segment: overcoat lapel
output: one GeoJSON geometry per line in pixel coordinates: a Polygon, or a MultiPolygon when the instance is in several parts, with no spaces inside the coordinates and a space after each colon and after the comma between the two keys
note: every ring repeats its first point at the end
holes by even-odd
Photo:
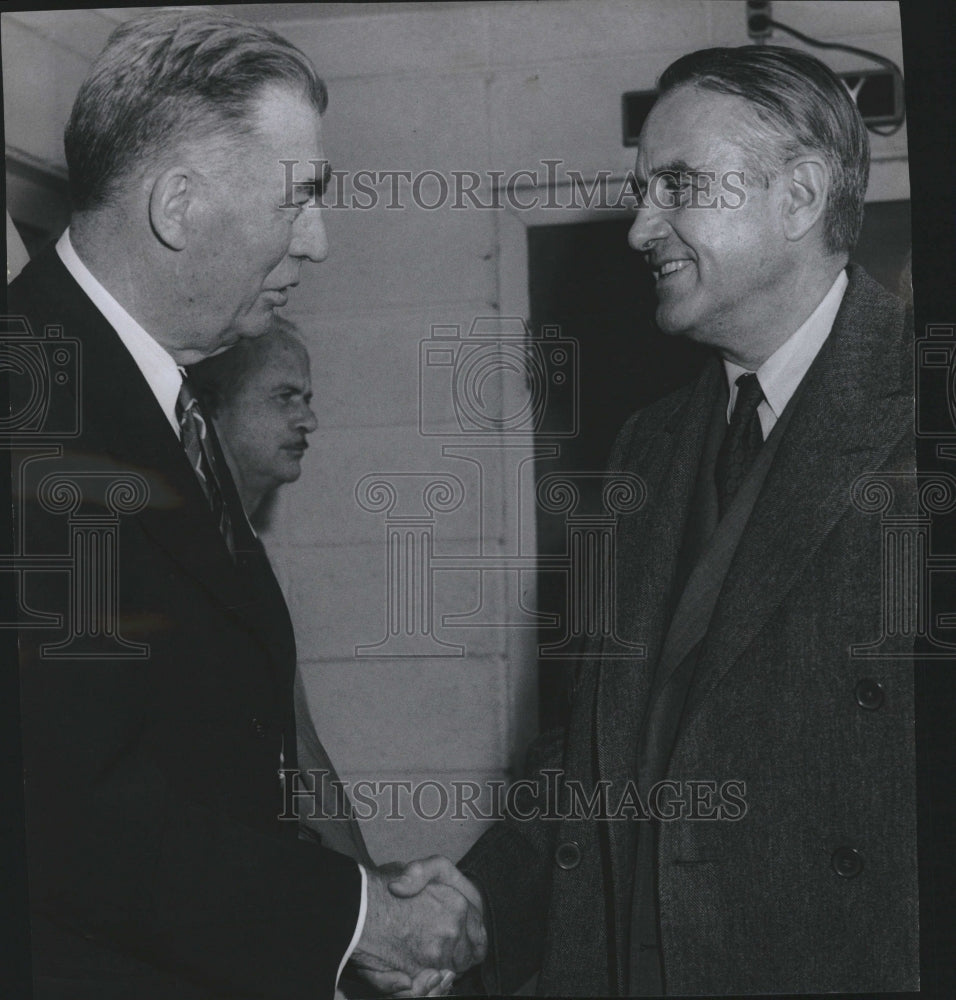
{"type": "Polygon", "coordinates": [[[760,632],[829,533],[852,504],[852,484],[861,474],[880,468],[912,423],[913,396],[901,377],[898,343],[892,342],[900,325],[900,307],[871,280],[851,269],[851,280],[832,332],[807,374],[802,394],[737,547],[716,606],[687,707],[683,729],[706,704],[709,695],[760,632]]]}
{"type": "MultiPolygon", "coordinates": [[[[733,500],[706,540],[681,592],[663,640],[660,657],[654,675],[651,701],[655,703],[673,673],[702,641],[707,632],[734,553],[749,520],[752,510],[785,432],[797,400],[796,395],[777,423],[733,500]]],[[[723,411],[710,419],[723,419],[723,411]]],[[[669,748],[660,747],[661,753],[668,754],[669,748]]]]}
{"type": "MultiPolygon", "coordinates": [[[[662,418],[659,428],[620,459],[622,466],[641,475],[648,493],[644,506],[634,514],[620,520],[617,548],[619,605],[617,609],[619,635],[626,640],[646,644],[646,658],[599,660],[586,664],[584,668],[597,671],[595,706],[596,758],[597,779],[611,782],[612,796],[632,777],[640,727],[662,641],[683,533],[696,484],[697,470],[707,434],[709,419],[723,377],[719,363],[710,363],[679,404],[662,418]]],[[[617,939],[623,942],[630,899],[628,871],[628,823],[613,822],[601,824],[609,839],[617,920],[617,939]]]]}
{"type": "Polygon", "coordinates": [[[597,720],[606,762],[599,777],[615,780],[628,777],[633,755],[634,739],[639,723],[628,710],[626,719],[621,718],[624,707],[633,704],[635,690],[644,691],[659,656],[669,603],[669,592],[674,576],[686,519],[696,483],[697,466],[706,435],[708,419],[719,384],[719,365],[709,366],[679,407],[665,417],[656,433],[637,443],[632,453],[622,456],[622,461],[643,480],[648,494],[643,507],[634,514],[619,519],[616,552],[619,604],[617,610],[618,634],[627,641],[645,644],[646,657],[601,661],[597,720]]]}

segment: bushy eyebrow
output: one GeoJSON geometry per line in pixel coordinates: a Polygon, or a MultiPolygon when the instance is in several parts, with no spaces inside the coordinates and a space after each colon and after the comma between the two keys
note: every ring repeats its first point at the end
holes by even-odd
{"type": "MultiPolygon", "coordinates": [[[[651,172],[651,176],[657,176],[663,174],[672,174],[695,175],[711,173],[706,167],[699,165],[692,165],[681,159],[677,159],[654,168],[651,172]]],[[[640,184],[647,184],[647,178],[640,167],[635,168],[635,177],[640,184]]]]}
{"type": "Polygon", "coordinates": [[[320,197],[332,178],[332,171],[331,164],[327,161],[323,161],[323,165],[322,176],[315,183],[316,195],[320,197]]]}
{"type": "Polygon", "coordinates": [[[294,181],[292,185],[293,189],[293,196],[297,193],[303,193],[307,192],[311,201],[320,198],[323,194],[332,177],[332,171],[331,164],[327,161],[315,161],[322,163],[322,174],[321,178],[310,180],[294,181]]]}

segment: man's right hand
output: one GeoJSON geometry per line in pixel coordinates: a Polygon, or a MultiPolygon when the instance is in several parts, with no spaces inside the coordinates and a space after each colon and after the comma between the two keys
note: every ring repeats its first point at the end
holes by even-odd
{"type": "Polygon", "coordinates": [[[487,939],[482,918],[480,893],[445,858],[435,857],[416,862],[406,870],[397,865],[367,870],[367,914],[362,936],[350,959],[360,974],[380,979],[382,973],[401,972],[414,979],[423,969],[448,969],[458,974],[483,960],[487,949],[487,939]]]}

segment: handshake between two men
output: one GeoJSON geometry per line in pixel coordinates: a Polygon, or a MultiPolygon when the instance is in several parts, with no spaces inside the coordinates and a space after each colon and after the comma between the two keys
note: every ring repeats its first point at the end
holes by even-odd
{"type": "Polygon", "coordinates": [[[363,932],[350,960],[356,972],[380,992],[397,996],[437,996],[446,993],[455,977],[483,960],[487,951],[487,933],[484,925],[482,894],[447,858],[436,856],[404,865],[393,863],[367,871],[367,911],[363,932]]]}

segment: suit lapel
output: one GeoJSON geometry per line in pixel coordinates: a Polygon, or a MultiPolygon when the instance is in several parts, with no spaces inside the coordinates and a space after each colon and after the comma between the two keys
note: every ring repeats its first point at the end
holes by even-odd
{"type": "MultiPolygon", "coordinates": [[[[132,471],[145,479],[150,489],[147,505],[133,516],[154,542],[165,550],[187,575],[199,581],[221,605],[235,613],[249,629],[259,634],[269,649],[271,636],[257,615],[248,612],[256,597],[249,574],[238,573],[180,442],[139,369],[111,326],[83,293],[53,250],[38,262],[44,287],[55,290],[55,310],[66,334],[82,341],[80,405],[83,423],[80,461],[92,461],[101,452],[108,454],[112,471],[132,471]]],[[[241,510],[232,479],[223,486],[235,509],[241,510]]],[[[254,548],[248,525],[240,535],[247,548],[254,548]]],[[[266,561],[265,571],[272,577],[266,561]]]]}
{"type": "Polygon", "coordinates": [[[800,397],[737,548],[718,599],[685,718],[685,725],[768,621],[825,538],[852,503],[851,486],[860,474],[880,467],[912,422],[913,399],[900,377],[898,332],[902,321],[902,306],[860,271],[851,268],[851,280],[831,334],[808,373],[800,397]]]}
{"type": "Polygon", "coordinates": [[[180,563],[181,567],[229,602],[235,598],[228,555],[197,480],[180,443],[139,370],[114,331],[90,304],[88,317],[81,318],[77,329],[83,332],[83,411],[89,430],[97,435],[110,455],[121,465],[142,470],[150,479],[150,499],[139,517],[144,529],[180,563]]]}

